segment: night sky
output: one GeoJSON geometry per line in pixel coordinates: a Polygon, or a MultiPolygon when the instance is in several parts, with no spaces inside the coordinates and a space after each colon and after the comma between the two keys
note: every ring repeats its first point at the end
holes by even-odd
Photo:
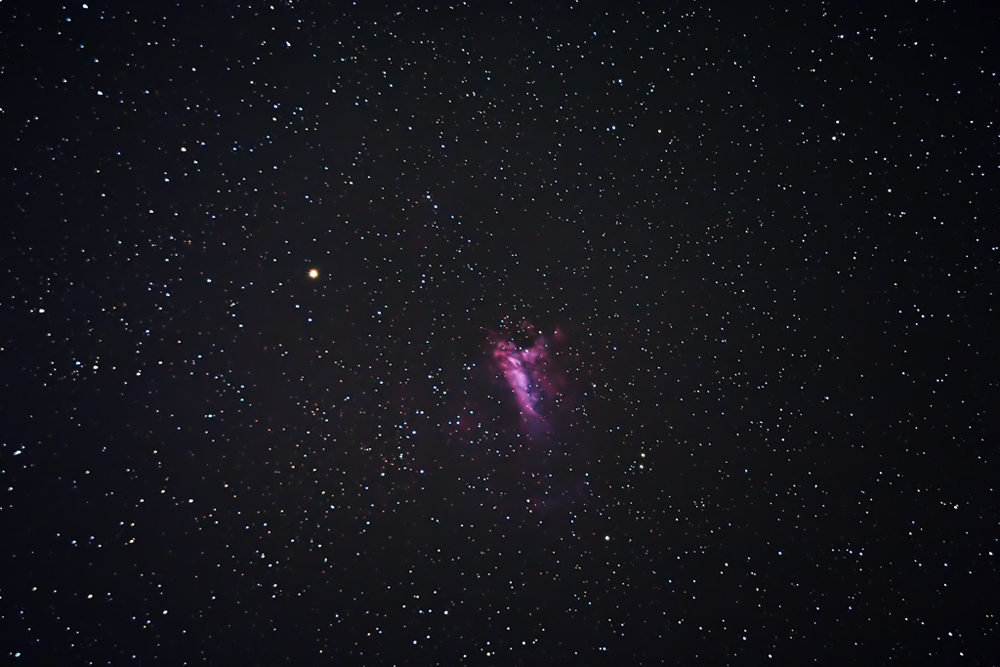
{"type": "Polygon", "coordinates": [[[7,664],[401,664],[996,664],[1000,603],[997,453],[998,362],[1000,54],[989,3],[728,3],[456,2],[453,6],[398,2],[125,3],[0,3],[0,536],[0,663],[7,664]]]}

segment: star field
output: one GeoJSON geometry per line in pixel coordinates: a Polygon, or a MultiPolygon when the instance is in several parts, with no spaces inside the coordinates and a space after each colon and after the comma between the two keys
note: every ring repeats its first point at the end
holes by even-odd
{"type": "Polygon", "coordinates": [[[966,664],[993,664],[998,622],[996,447],[998,258],[998,73],[993,13],[958,3],[921,0],[890,6],[820,2],[801,7],[709,7],[699,3],[157,3],[0,3],[0,193],[4,214],[0,247],[0,425],[0,514],[4,528],[0,618],[3,664],[966,664]]]}

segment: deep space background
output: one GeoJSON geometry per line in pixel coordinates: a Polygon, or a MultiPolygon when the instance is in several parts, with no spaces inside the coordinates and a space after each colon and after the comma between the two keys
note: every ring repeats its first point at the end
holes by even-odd
{"type": "Polygon", "coordinates": [[[998,596],[997,376],[999,20],[990,3],[406,2],[107,2],[0,2],[0,557],[0,662],[6,664],[996,664],[998,596]],[[500,340],[512,350],[545,349],[544,427],[530,428],[493,356],[500,340]]]}

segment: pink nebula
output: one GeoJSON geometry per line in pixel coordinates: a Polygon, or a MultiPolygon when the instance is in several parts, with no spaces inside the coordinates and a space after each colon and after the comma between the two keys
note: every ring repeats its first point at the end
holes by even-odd
{"type": "Polygon", "coordinates": [[[526,329],[535,337],[532,346],[521,348],[511,340],[495,337],[493,345],[493,358],[498,371],[502,373],[513,394],[523,419],[528,426],[536,427],[545,425],[545,404],[556,399],[560,383],[556,374],[552,372],[552,365],[549,354],[548,343],[545,337],[526,324],[526,329]]]}

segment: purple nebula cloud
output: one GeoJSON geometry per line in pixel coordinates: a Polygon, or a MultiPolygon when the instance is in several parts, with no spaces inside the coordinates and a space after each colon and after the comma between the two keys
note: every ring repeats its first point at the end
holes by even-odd
{"type": "Polygon", "coordinates": [[[519,346],[512,340],[494,334],[492,342],[492,356],[497,372],[502,375],[511,391],[519,411],[526,436],[536,436],[547,431],[549,417],[559,404],[564,383],[562,376],[557,370],[549,349],[549,342],[545,335],[537,332],[528,322],[521,327],[533,338],[533,343],[524,347],[519,346]]]}
{"type": "Polygon", "coordinates": [[[543,332],[526,322],[519,323],[503,318],[500,330],[488,330],[479,353],[484,355],[484,365],[470,359],[462,365],[462,379],[454,384],[450,399],[443,404],[440,424],[447,450],[442,450],[442,458],[466,484],[464,491],[473,502],[470,507],[492,507],[505,513],[519,509],[537,515],[550,515],[571,506],[587,496],[589,485],[588,475],[594,456],[593,431],[587,419],[587,411],[579,408],[583,398],[578,386],[581,369],[565,365],[578,361],[570,337],[559,329],[543,332]]]}

